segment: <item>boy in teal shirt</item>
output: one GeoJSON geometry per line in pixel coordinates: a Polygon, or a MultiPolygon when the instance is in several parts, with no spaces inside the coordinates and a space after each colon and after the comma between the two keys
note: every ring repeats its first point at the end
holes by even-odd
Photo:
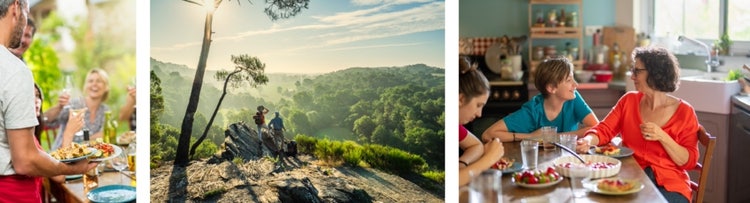
{"type": "Polygon", "coordinates": [[[541,136],[540,128],[544,126],[556,126],[559,132],[563,132],[582,136],[584,132],[598,123],[598,120],[576,89],[578,84],[573,78],[573,64],[565,58],[556,58],[546,60],[537,67],[535,74],[535,86],[541,92],[527,102],[517,111],[496,122],[483,133],[482,139],[486,141],[496,138],[500,138],[502,142],[513,141],[518,141],[527,138],[541,136]],[[584,125],[579,129],[580,123],[584,125]]]}

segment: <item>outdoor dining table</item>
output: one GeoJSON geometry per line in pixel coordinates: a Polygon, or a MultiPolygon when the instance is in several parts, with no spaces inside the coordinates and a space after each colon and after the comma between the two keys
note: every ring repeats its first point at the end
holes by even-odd
{"type": "MultiPolygon", "coordinates": [[[[65,181],[64,183],[57,183],[53,181],[50,181],[50,190],[53,196],[60,202],[90,202],[87,197],[89,191],[84,189],[83,184],[82,178],[78,179],[65,181]]],[[[108,171],[100,174],[98,181],[99,187],[110,185],[126,185],[135,186],[135,179],[130,176],[121,173],[117,171],[108,171]]],[[[124,173],[130,173],[125,171],[124,173]]],[[[135,177],[133,173],[133,177],[135,177]]]]}
{"type": "MultiPolygon", "coordinates": [[[[552,203],[561,202],[650,202],[667,202],[658,189],[651,181],[632,156],[629,156],[618,159],[622,162],[620,172],[613,177],[640,181],[645,186],[642,190],[636,193],[623,195],[605,195],[596,193],[589,191],[584,197],[578,198],[574,198],[571,186],[570,179],[566,177],[563,181],[555,185],[545,188],[534,189],[521,187],[516,185],[512,182],[512,174],[503,174],[502,179],[502,192],[503,202],[548,202],[552,203]]],[[[538,168],[543,169],[553,165],[553,160],[565,154],[558,148],[553,150],[539,150],[538,168]]],[[[511,158],[516,160],[516,164],[522,164],[520,146],[520,142],[507,142],[503,144],[505,151],[505,157],[511,158]]],[[[461,202],[465,202],[468,200],[466,190],[462,190],[461,197],[461,202]]]]}

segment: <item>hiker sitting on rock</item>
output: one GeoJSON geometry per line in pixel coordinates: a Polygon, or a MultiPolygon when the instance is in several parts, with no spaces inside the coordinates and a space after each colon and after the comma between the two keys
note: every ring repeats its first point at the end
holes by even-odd
{"type": "Polygon", "coordinates": [[[283,142],[284,138],[283,131],[285,131],[285,129],[282,118],[280,118],[279,113],[280,112],[275,112],[275,117],[270,121],[268,126],[272,131],[274,136],[273,136],[277,143],[277,147],[278,146],[280,150],[283,146],[283,142]]]}
{"type": "Polygon", "coordinates": [[[267,130],[267,126],[265,124],[265,113],[266,115],[269,111],[269,109],[265,108],[265,107],[261,105],[257,107],[258,112],[257,110],[256,114],[253,117],[254,120],[256,125],[257,125],[257,130],[259,142],[263,143],[262,142],[262,128],[266,128],[267,130]]]}

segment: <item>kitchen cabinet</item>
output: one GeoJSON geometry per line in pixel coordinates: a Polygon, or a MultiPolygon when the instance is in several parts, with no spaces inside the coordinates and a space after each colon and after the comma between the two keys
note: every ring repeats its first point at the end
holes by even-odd
{"type": "MultiPolygon", "coordinates": [[[[707,132],[716,138],[716,144],[714,148],[713,156],[705,190],[704,202],[717,203],[727,202],[727,181],[729,180],[727,174],[729,157],[728,156],[728,147],[730,142],[729,137],[729,115],[704,112],[696,112],[700,124],[703,125],[707,132]]],[[[698,181],[697,171],[689,171],[691,180],[698,181]]],[[[703,153],[703,147],[699,145],[700,147],[701,153],[703,153]]]]}
{"type": "Polygon", "coordinates": [[[750,144],[750,97],[746,96],[735,96],[732,100],[731,119],[729,147],[729,160],[733,160],[728,163],[728,177],[732,177],[728,180],[727,191],[727,202],[750,202],[750,172],[750,163],[747,157],[750,153],[750,147],[747,146],[750,144]]]}
{"type": "MultiPolygon", "coordinates": [[[[583,11],[582,0],[530,0],[528,7],[528,19],[530,27],[530,36],[528,41],[530,68],[530,73],[529,81],[533,81],[534,76],[533,73],[542,60],[534,60],[534,52],[532,47],[542,45],[536,42],[544,41],[549,44],[549,40],[564,40],[577,39],[578,43],[577,52],[577,58],[573,59],[573,63],[577,69],[581,69],[583,64],[583,44],[582,17],[583,11]],[[572,17],[567,15],[576,12],[574,24],[565,24],[556,26],[542,25],[536,25],[536,19],[541,12],[541,17],[547,21],[549,20],[549,13],[554,12],[556,16],[560,10],[558,9],[553,10],[548,7],[549,5],[562,8],[573,5],[575,9],[567,11],[566,16],[561,16],[557,17],[558,21],[562,17],[566,19],[572,17]],[[541,8],[546,8],[551,10],[544,10],[541,8]]],[[[560,52],[555,51],[559,55],[560,52]]]]}

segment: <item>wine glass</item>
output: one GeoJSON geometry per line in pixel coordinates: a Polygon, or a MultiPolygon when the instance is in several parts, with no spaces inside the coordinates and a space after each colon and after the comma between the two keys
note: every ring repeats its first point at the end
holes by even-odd
{"type": "MultiPolygon", "coordinates": [[[[113,168],[119,172],[122,173],[123,170],[128,167],[128,153],[120,153],[120,154],[114,157],[110,160],[110,162],[113,168]]],[[[120,175],[120,184],[122,184],[122,175],[120,175]]]]}
{"type": "Polygon", "coordinates": [[[67,73],[64,77],[63,82],[64,82],[63,86],[64,85],[62,90],[62,94],[70,94],[70,92],[73,88],[72,80],[70,75],[68,74],[67,73]]]}

